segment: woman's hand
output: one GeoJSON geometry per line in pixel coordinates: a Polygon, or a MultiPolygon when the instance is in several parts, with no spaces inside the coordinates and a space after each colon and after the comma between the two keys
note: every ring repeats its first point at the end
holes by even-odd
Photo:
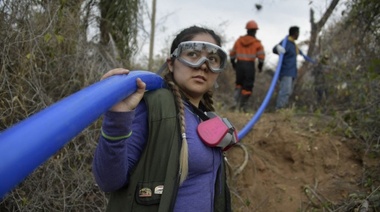
{"type": "MultiPolygon", "coordinates": [[[[140,78],[137,78],[136,81],[137,85],[137,89],[135,93],[132,94],[125,99],[114,105],[110,110],[110,111],[119,112],[125,112],[130,111],[136,108],[136,107],[143,97],[145,91],[146,85],[140,78]]],[[[101,81],[102,80],[109,77],[114,75],[127,74],[130,72],[128,69],[118,68],[117,69],[113,69],[109,71],[101,77],[101,81]]]]}

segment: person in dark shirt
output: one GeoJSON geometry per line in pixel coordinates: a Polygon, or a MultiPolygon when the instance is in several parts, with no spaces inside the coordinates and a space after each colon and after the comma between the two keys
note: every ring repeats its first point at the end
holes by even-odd
{"type": "Polygon", "coordinates": [[[298,26],[293,26],[289,28],[289,32],[285,48],[281,46],[282,41],[277,45],[273,47],[272,51],[276,54],[284,54],[282,62],[279,76],[280,86],[277,97],[276,104],[276,109],[285,108],[288,104],[289,98],[293,92],[294,79],[296,79],[298,70],[297,69],[297,56],[302,55],[306,61],[314,63],[314,61],[303,53],[298,47],[295,42],[298,39],[300,31],[298,26]]]}

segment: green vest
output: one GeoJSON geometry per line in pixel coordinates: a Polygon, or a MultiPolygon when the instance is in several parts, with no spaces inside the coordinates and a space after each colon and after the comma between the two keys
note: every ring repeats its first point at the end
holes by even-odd
{"type": "MultiPolygon", "coordinates": [[[[111,194],[107,208],[107,212],[166,212],[173,211],[179,185],[179,159],[181,144],[178,114],[173,94],[168,89],[160,89],[148,92],[143,96],[149,112],[148,117],[149,133],[147,145],[144,150],[139,161],[131,175],[127,186],[111,194]]],[[[230,211],[230,206],[229,191],[225,183],[225,170],[220,170],[223,186],[217,183],[216,188],[216,192],[220,192],[220,188],[222,189],[221,194],[215,197],[215,211],[230,211]]]]}

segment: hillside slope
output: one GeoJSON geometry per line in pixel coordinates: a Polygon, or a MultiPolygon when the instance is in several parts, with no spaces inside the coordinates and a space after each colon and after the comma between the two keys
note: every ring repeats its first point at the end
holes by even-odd
{"type": "MultiPolygon", "coordinates": [[[[362,171],[362,162],[348,146],[348,142],[354,142],[345,138],[334,136],[326,132],[326,121],[309,115],[294,115],[289,109],[273,113],[265,113],[246,136],[241,141],[242,146],[235,146],[226,153],[230,167],[230,183],[235,211],[310,211],[324,205],[328,207],[332,204],[336,205],[346,199],[349,195],[353,195],[360,190],[359,183],[362,171]],[[245,148],[248,154],[244,153],[245,148]]],[[[227,112],[222,115],[229,118],[239,130],[251,119],[253,114],[227,112]]]]}

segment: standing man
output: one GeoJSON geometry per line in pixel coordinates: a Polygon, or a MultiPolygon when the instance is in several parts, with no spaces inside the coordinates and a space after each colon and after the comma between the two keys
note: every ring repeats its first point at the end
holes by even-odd
{"type": "Polygon", "coordinates": [[[277,45],[273,49],[273,53],[278,54],[284,54],[280,71],[279,79],[280,81],[280,87],[277,98],[276,105],[276,109],[280,109],[286,107],[288,104],[289,98],[293,91],[293,85],[294,81],[297,76],[297,55],[299,54],[303,56],[305,60],[314,63],[312,59],[305,55],[303,53],[297,46],[295,42],[299,36],[299,27],[295,26],[289,27],[289,33],[285,48],[281,46],[282,41],[277,45]]]}
{"type": "Polygon", "coordinates": [[[238,107],[239,111],[247,112],[247,102],[252,93],[254,85],[255,77],[255,69],[256,59],[258,59],[258,71],[262,73],[262,68],[264,63],[265,57],[265,52],[260,40],[256,39],[256,33],[259,28],[257,24],[254,20],[251,20],[246,23],[247,34],[238,38],[233,47],[230,53],[230,59],[233,67],[236,73],[235,89],[234,94],[234,100],[235,100],[233,108],[238,107]]]}

